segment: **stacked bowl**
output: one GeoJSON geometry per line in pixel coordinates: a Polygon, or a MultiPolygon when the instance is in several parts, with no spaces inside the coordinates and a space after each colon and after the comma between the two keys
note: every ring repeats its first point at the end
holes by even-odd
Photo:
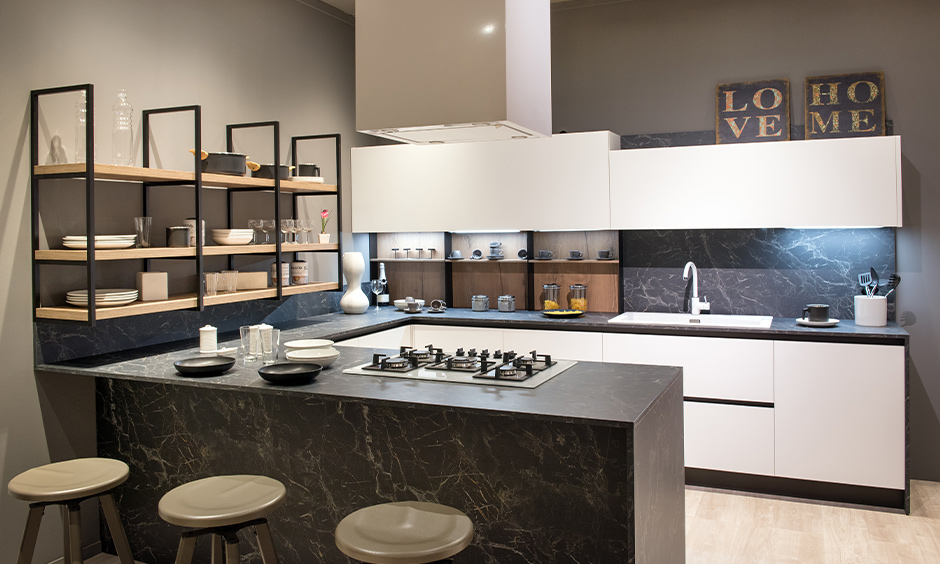
{"type": "Polygon", "coordinates": [[[285,343],[285,356],[289,362],[313,363],[318,364],[324,367],[328,366],[337,360],[340,355],[339,351],[332,347],[333,341],[325,339],[304,339],[285,343]]]}
{"type": "Polygon", "coordinates": [[[212,240],[219,245],[245,245],[250,244],[253,240],[254,233],[253,229],[212,229],[212,240]]]}

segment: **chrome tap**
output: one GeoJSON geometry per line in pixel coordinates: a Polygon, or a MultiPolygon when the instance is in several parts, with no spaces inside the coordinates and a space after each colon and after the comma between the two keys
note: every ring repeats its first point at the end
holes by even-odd
{"type": "Polygon", "coordinates": [[[707,301],[707,297],[699,298],[698,291],[697,269],[694,262],[690,261],[685,264],[683,275],[683,280],[688,282],[691,272],[692,284],[692,294],[690,298],[690,310],[693,315],[699,315],[700,313],[710,311],[710,305],[707,301]]]}

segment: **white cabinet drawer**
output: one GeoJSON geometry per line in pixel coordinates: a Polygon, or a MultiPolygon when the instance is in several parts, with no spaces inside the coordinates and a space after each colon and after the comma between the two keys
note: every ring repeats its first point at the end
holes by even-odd
{"type": "Polygon", "coordinates": [[[898,489],[905,488],[905,397],[904,388],[905,356],[903,346],[893,346],[795,342],[775,342],[776,400],[775,411],[776,475],[785,477],[898,489]]]}
{"type": "Polygon", "coordinates": [[[412,340],[412,326],[406,326],[390,329],[372,334],[362,336],[356,339],[357,343],[355,346],[366,348],[390,348],[397,349],[402,346],[411,346],[412,340]]]}
{"type": "Polygon", "coordinates": [[[773,341],[698,337],[687,337],[629,334],[603,334],[603,361],[611,362],[679,366],[683,367],[684,396],[770,403],[774,402],[773,341]]]}
{"type": "Polygon", "coordinates": [[[555,359],[577,360],[584,361],[602,361],[602,333],[552,331],[548,330],[503,330],[503,342],[505,350],[512,350],[520,354],[527,354],[534,349],[540,354],[549,353],[555,359]]]}
{"type": "Polygon", "coordinates": [[[685,451],[685,466],[706,469],[764,475],[774,475],[774,412],[773,408],[714,404],[685,401],[684,405],[685,451]]]}
{"type": "Polygon", "coordinates": [[[413,343],[415,348],[424,348],[430,344],[443,349],[446,352],[454,352],[458,347],[471,348],[476,348],[478,352],[487,349],[491,352],[503,349],[503,333],[501,329],[417,325],[413,327],[413,343]]]}

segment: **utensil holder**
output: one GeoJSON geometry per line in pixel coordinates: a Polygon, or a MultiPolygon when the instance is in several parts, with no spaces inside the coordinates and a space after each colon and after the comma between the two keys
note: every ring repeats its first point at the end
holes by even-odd
{"type": "Polygon", "coordinates": [[[877,327],[886,326],[887,322],[887,300],[886,296],[870,296],[855,295],[854,300],[856,325],[877,327]]]}

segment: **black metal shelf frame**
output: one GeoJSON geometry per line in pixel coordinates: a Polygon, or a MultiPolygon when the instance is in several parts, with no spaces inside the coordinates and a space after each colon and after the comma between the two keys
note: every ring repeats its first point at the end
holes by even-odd
{"type": "MultiPolygon", "coordinates": [[[[341,290],[342,288],[342,246],[341,242],[342,228],[342,203],[341,182],[342,174],[341,159],[342,155],[341,146],[341,137],[340,133],[311,135],[299,136],[292,136],[290,148],[291,154],[291,164],[295,166],[299,165],[297,153],[297,143],[303,141],[330,139],[334,139],[335,153],[336,181],[336,203],[334,209],[334,214],[336,219],[338,248],[337,255],[337,279],[341,290]]],[[[295,215],[299,196],[316,194],[305,194],[294,192],[293,197],[293,206],[295,215]]]]}

